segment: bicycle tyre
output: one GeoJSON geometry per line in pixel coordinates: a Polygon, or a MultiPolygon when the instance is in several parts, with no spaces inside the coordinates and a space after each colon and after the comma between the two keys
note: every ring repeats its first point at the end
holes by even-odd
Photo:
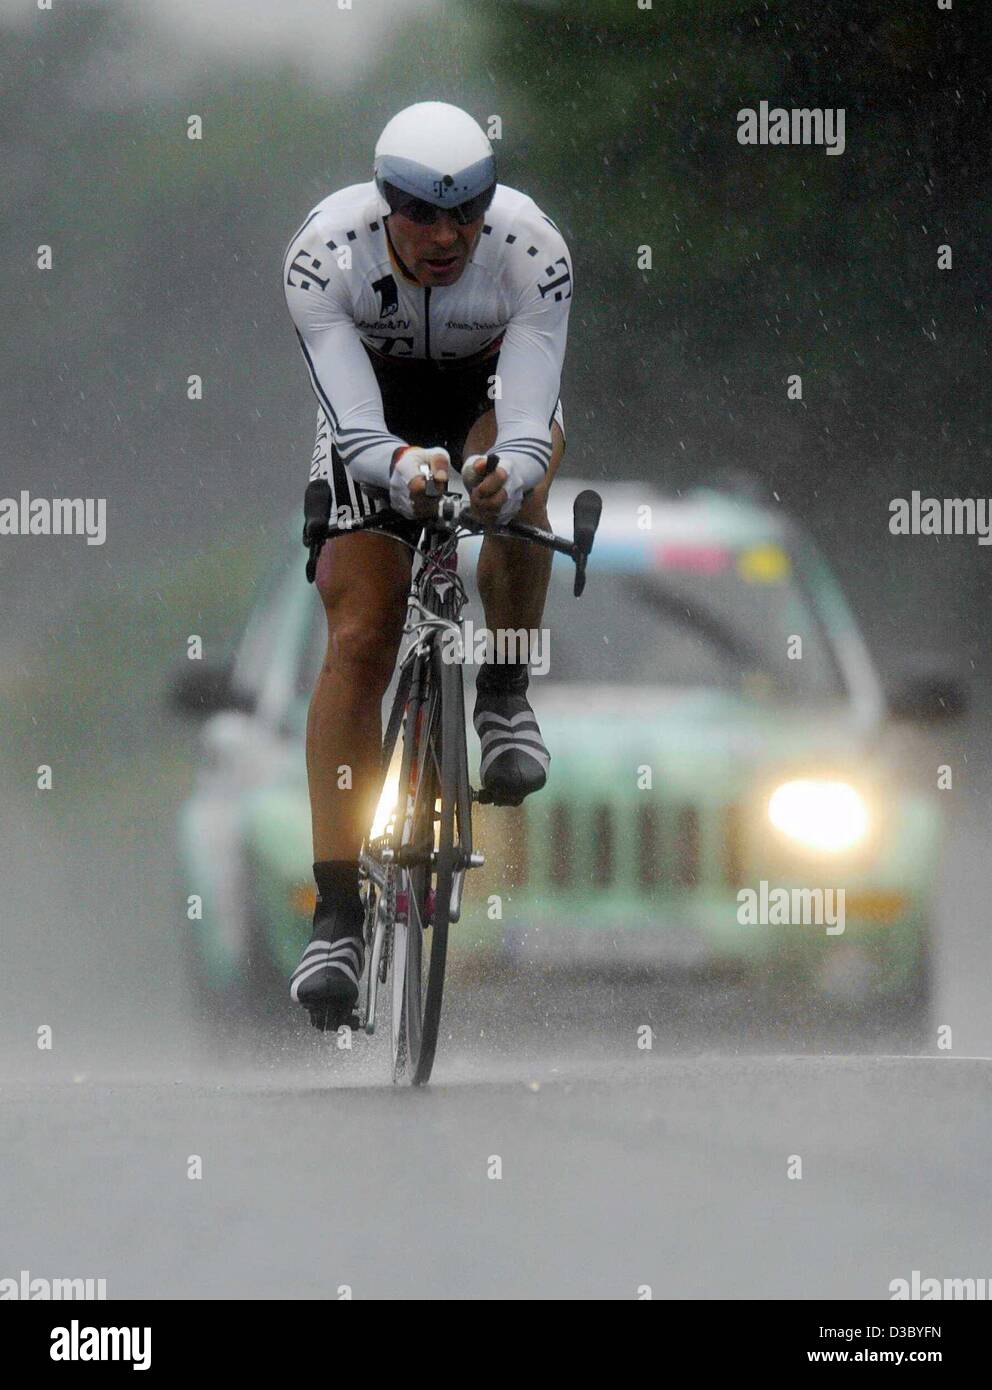
{"type": "Polygon", "coordinates": [[[420,1047],[412,1080],[415,1085],[425,1085],[430,1079],[440,1030],[453,883],[457,862],[458,845],[455,832],[456,814],[461,803],[459,795],[466,763],[463,684],[461,664],[443,662],[437,645],[433,650],[434,677],[440,692],[440,716],[433,734],[440,742],[440,757],[435,760],[440,767],[439,790],[440,809],[429,962],[425,990],[422,997],[423,1008],[420,1047]]]}
{"type": "Polygon", "coordinates": [[[420,728],[421,746],[414,749],[419,773],[412,840],[420,844],[428,837],[435,847],[434,864],[415,868],[407,874],[407,925],[404,937],[405,957],[401,992],[400,1065],[394,1067],[394,1078],[419,1086],[429,1082],[435,1058],[441,1019],[453,880],[457,863],[456,818],[461,803],[459,792],[466,759],[461,665],[444,663],[435,645],[421,672],[424,685],[422,707],[426,712],[420,728]]]}

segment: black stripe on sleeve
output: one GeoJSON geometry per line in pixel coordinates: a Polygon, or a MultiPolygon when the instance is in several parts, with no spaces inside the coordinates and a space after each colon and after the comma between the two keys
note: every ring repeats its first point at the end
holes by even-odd
{"type": "Polygon", "coordinates": [[[302,335],[298,328],[296,331],[301,350],[306,360],[314,391],[324,409],[330,423],[333,432],[336,436],[339,423],[337,415],[332,406],[328,397],[317,376],[314,363],[302,335]]]}

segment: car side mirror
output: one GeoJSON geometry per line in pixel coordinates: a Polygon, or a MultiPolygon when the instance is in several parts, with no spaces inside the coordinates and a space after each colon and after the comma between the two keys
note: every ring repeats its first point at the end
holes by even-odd
{"type": "Polygon", "coordinates": [[[889,698],[889,709],[893,717],[928,724],[961,717],[968,711],[968,690],[965,682],[947,663],[935,662],[921,664],[896,682],[889,698]]]}
{"type": "Polygon", "coordinates": [[[251,712],[252,700],[234,688],[230,666],[214,666],[192,661],[174,677],[168,695],[168,707],[177,713],[196,718],[204,718],[225,711],[251,712]]]}

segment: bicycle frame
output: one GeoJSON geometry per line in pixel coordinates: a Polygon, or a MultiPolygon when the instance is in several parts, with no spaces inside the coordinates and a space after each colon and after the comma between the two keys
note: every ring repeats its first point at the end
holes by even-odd
{"type": "MultiPolygon", "coordinates": [[[[404,698],[407,708],[417,708],[420,697],[418,676],[446,634],[455,635],[454,649],[460,661],[463,654],[463,610],[467,598],[457,572],[457,537],[446,528],[427,528],[420,566],[411,585],[404,634],[410,639],[398,662],[399,676],[398,693],[408,683],[404,698]]],[[[397,807],[391,844],[382,840],[363,849],[359,865],[376,891],[377,905],[386,902],[385,913],[378,911],[370,946],[364,1006],[359,1009],[359,1022],[369,1035],[375,1031],[379,983],[384,983],[389,964],[390,924],[382,919],[389,914],[397,870],[410,867],[416,860],[405,852],[412,838],[412,805],[397,807]]],[[[467,869],[483,865],[484,855],[473,852],[471,833],[471,792],[467,777],[467,756],[463,725],[461,767],[465,769],[464,786],[459,788],[458,861],[453,874],[449,908],[449,922],[459,921],[467,869]]]]}

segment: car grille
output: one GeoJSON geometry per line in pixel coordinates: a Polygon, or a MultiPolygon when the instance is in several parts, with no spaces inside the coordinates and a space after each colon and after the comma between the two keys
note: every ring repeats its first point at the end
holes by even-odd
{"type": "Polygon", "coordinates": [[[514,810],[478,808],[474,819],[476,844],[487,853],[486,879],[493,877],[492,892],[502,886],[538,892],[579,890],[595,884],[601,891],[613,887],[625,892],[690,894],[701,889],[738,888],[745,873],[744,817],[738,804],[717,806],[656,801],[577,803],[561,798],[542,806],[539,798],[514,810]]]}
{"type": "MultiPolygon", "coordinates": [[[[556,887],[567,887],[572,879],[574,856],[573,816],[571,807],[565,802],[555,802],[552,808],[550,818],[550,834],[548,846],[548,870],[551,883],[556,887]]],[[[526,808],[521,808],[520,822],[525,828],[528,818],[526,808]]]]}
{"type": "Polygon", "coordinates": [[[698,884],[700,864],[700,817],[696,807],[690,806],[678,808],[675,815],[674,834],[674,853],[672,867],[672,875],[674,886],[685,889],[694,888],[698,884]]]}

